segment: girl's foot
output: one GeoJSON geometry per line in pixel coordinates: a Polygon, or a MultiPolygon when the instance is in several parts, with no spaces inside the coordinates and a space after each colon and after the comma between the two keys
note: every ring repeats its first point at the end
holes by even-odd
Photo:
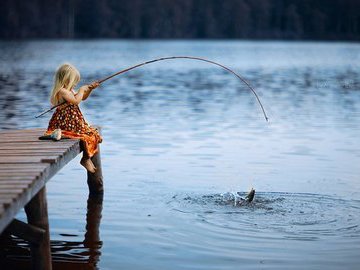
{"type": "Polygon", "coordinates": [[[80,162],[81,165],[86,168],[86,170],[92,173],[95,173],[96,169],[96,168],[90,158],[82,158],[80,162]]]}

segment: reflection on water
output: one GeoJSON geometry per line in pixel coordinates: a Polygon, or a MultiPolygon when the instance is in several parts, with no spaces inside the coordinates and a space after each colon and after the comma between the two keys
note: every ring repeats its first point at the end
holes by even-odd
{"type": "MultiPolygon", "coordinates": [[[[157,63],[125,74],[103,84],[80,108],[91,123],[102,125],[103,130],[102,159],[105,191],[104,206],[100,225],[101,204],[90,205],[87,218],[95,220],[85,223],[87,190],[85,173],[76,160],[68,165],[47,184],[53,257],[57,263],[104,269],[235,269],[241,266],[247,269],[340,269],[356,269],[360,262],[358,251],[360,244],[359,217],[360,187],[359,183],[360,167],[360,45],[355,43],[200,41],[94,41],[56,41],[0,42],[0,129],[46,127],[51,114],[39,119],[33,117],[46,108],[54,70],[61,62],[70,61],[81,70],[83,83],[106,76],[118,70],[149,59],[173,55],[189,55],[203,57],[222,63],[244,76],[257,90],[271,121],[266,123],[251,92],[234,77],[220,69],[203,63],[184,60],[157,63]],[[223,201],[222,193],[247,191],[251,186],[257,190],[254,203],[240,208],[223,201]]],[[[28,256],[26,244],[15,238],[5,255],[18,267],[28,256]]]]}
{"type": "MultiPolygon", "coordinates": [[[[65,240],[51,240],[51,248],[53,265],[53,269],[99,269],[97,265],[100,259],[102,243],[99,231],[103,200],[103,196],[89,196],[87,202],[86,225],[86,230],[83,241],[72,241],[68,239],[79,237],[78,235],[66,234],[64,233],[60,234],[65,240]]],[[[0,248],[1,254],[0,261],[3,269],[31,269],[31,263],[30,248],[28,244],[19,238],[6,234],[1,235],[0,248]]]]}

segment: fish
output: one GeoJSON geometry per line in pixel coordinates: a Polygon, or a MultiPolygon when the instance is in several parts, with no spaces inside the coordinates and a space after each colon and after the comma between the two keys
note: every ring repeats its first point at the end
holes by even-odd
{"type": "Polygon", "coordinates": [[[241,197],[242,193],[240,192],[227,192],[223,194],[221,194],[223,199],[226,203],[233,204],[235,205],[233,206],[239,206],[246,205],[253,202],[255,195],[255,189],[251,188],[251,189],[244,198],[241,197]]]}
{"type": "Polygon", "coordinates": [[[255,196],[255,189],[251,188],[251,189],[247,195],[246,194],[245,200],[250,203],[251,202],[252,202],[255,196]]]}

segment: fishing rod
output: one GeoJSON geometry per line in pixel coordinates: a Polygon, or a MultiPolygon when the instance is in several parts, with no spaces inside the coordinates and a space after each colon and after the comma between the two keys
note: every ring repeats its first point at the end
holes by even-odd
{"type": "MultiPolygon", "coordinates": [[[[170,57],[164,57],[155,59],[138,64],[125,69],[119,71],[109,76],[104,78],[97,81],[100,84],[114,77],[127,72],[136,68],[149,64],[156,62],[165,60],[178,59],[188,59],[197,60],[213,64],[218,66],[233,74],[234,75],[244,83],[252,92],[255,96],[259,105],[260,105],[263,114],[266,121],[268,121],[268,119],[267,115],[258,95],[251,85],[242,77],[238,74],[229,68],[223,65],[213,61],[206,59],[198,57],[186,56],[172,56],[170,57]]],[[[62,105],[66,103],[66,101],[54,106],[38,115],[34,118],[38,118],[45,114],[62,105]]]]}

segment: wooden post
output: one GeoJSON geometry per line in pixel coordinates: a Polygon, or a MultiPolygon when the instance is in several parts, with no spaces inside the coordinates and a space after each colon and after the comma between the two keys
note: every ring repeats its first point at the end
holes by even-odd
{"type": "Polygon", "coordinates": [[[27,216],[28,222],[30,224],[45,230],[45,233],[43,239],[37,243],[30,243],[31,252],[32,256],[32,268],[38,270],[52,270],[51,253],[50,242],[49,229],[48,216],[46,194],[46,187],[44,186],[31,200],[25,207],[25,211],[27,216]]]}
{"type": "Polygon", "coordinates": [[[89,193],[92,195],[96,195],[103,194],[104,190],[103,189],[103,180],[101,164],[100,150],[100,146],[98,146],[98,151],[91,159],[96,168],[96,172],[94,173],[87,172],[87,181],[89,189],[89,193]]]}

